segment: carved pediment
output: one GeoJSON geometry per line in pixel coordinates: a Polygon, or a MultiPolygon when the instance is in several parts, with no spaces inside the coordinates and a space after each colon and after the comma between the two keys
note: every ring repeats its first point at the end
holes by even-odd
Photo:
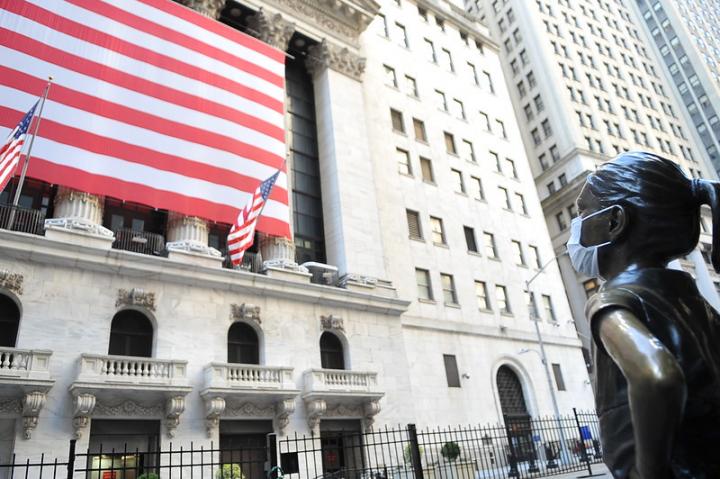
{"type": "Polygon", "coordinates": [[[237,304],[231,304],[231,310],[230,319],[236,321],[238,320],[253,321],[259,324],[261,323],[261,315],[260,317],[261,310],[260,306],[255,305],[247,303],[243,303],[239,305],[237,304]]]}
{"type": "Polygon", "coordinates": [[[10,291],[18,295],[22,295],[23,291],[23,284],[24,278],[22,274],[16,273],[12,273],[6,270],[0,270],[0,287],[10,291]]]}
{"type": "Polygon", "coordinates": [[[141,289],[135,288],[130,290],[120,289],[118,291],[118,297],[115,305],[116,307],[127,306],[135,306],[142,307],[153,312],[156,310],[155,297],[155,293],[151,292],[147,292],[141,289]]]}
{"type": "Polygon", "coordinates": [[[327,330],[333,330],[344,331],[344,323],[342,318],[337,316],[331,315],[326,316],[322,316],[320,317],[322,329],[327,330]]]}

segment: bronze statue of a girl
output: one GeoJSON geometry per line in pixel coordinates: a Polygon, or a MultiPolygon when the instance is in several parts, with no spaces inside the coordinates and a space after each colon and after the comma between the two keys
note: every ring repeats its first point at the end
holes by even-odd
{"type": "Polygon", "coordinates": [[[616,479],[635,478],[647,479],[686,478],[703,479],[720,478],[720,316],[699,293],[692,276],[684,272],[667,268],[668,262],[692,252],[698,242],[700,205],[708,205],[712,208],[713,226],[712,262],[716,271],[720,271],[720,184],[687,177],[674,162],[649,153],[632,152],[621,155],[589,175],[577,201],[579,217],[573,220],[568,249],[574,268],[590,277],[600,277],[607,280],[588,302],[586,309],[595,345],[596,369],[596,404],[599,417],[605,462],[616,479]]]}

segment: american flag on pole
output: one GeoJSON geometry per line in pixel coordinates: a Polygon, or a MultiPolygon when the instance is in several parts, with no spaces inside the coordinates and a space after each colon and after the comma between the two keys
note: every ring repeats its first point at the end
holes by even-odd
{"type": "Polygon", "coordinates": [[[237,266],[241,264],[244,253],[253,243],[255,230],[258,219],[262,212],[268,197],[280,173],[280,170],[259,185],[255,191],[252,198],[239,214],[228,235],[228,250],[233,266],[237,266]]]}
{"type": "Polygon", "coordinates": [[[35,141],[27,176],[55,184],[230,224],[234,223],[238,212],[250,201],[257,184],[281,169],[256,229],[272,235],[289,236],[289,214],[285,157],[284,106],[284,53],[237,30],[169,0],[0,0],[0,135],[6,135],[51,75],[54,79],[53,91],[44,106],[42,131],[35,141]]]}
{"type": "Polygon", "coordinates": [[[0,192],[2,192],[13,175],[19,162],[20,156],[29,127],[31,123],[40,100],[37,100],[30,110],[23,116],[19,124],[11,132],[6,141],[0,148],[0,192]]]}

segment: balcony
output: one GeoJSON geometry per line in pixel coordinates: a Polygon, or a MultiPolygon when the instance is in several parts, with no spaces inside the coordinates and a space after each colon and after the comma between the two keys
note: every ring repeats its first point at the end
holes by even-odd
{"type": "Polygon", "coordinates": [[[0,228],[15,231],[37,235],[44,235],[44,225],[45,215],[42,210],[31,209],[20,207],[13,207],[9,205],[0,205],[0,228]]]}
{"type": "Polygon", "coordinates": [[[187,361],[157,359],[152,358],[86,354],[82,354],[80,358],[79,371],[74,387],[78,385],[87,385],[94,388],[105,389],[129,389],[164,390],[178,388],[185,389],[187,384],[186,369],[187,361]]]}
{"type": "Polygon", "coordinates": [[[162,235],[143,231],[138,231],[128,228],[121,228],[113,231],[116,240],[112,243],[112,248],[149,255],[163,255],[165,246],[164,238],[162,235]]]}
{"type": "Polygon", "coordinates": [[[372,424],[374,416],[380,411],[379,401],[385,394],[378,389],[377,378],[377,373],[358,371],[326,369],[311,369],[304,372],[303,377],[303,392],[302,397],[305,402],[309,427],[313,430],[318,426],[321,417],[327,416],[335,418],[362,418],[367,428],[372,424]]]}
{"type": "Polygon", "coordinates": [[[300,393],[293,380],[293,368],[246,364],[218,363],[214,362],[206,366],[204,371],[205,381],[204,389],[200,393],[206,403],[206,420],[209,437],[218,426],[220,417],[275,418],[276,427],[281,431],[289,423],[289,415],[295,410],[294,399],[300,393]]]}

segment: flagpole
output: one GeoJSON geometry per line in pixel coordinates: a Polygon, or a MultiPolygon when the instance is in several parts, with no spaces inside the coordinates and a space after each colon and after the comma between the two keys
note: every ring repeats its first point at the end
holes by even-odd
{"type": "Polygon", "coordinates": [[[11,230],[13,225],[21,193],[30,159],[31,152],[34,141],[38,131],[44,104],[47,98],[52,81],[52,77],[48,76],[48,81],[45,87],[39,110],[37,115],[37,119],[33,133],[29,143],[28,150],[25,156],[25,161],[22,169],[20,178],[16,187],[15,193],[10,213],[8,220],[7,229],[11,230]]]}

